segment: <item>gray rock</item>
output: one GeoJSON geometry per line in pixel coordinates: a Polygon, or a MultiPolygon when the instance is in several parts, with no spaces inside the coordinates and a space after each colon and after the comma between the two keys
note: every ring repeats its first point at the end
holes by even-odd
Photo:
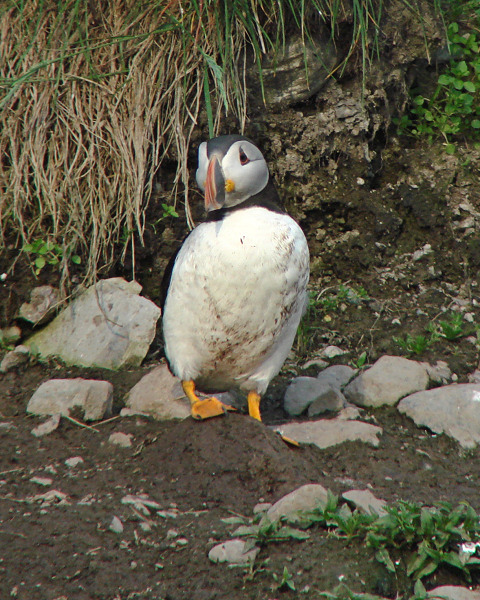
{"type": "Polygon", "coordinates": [[[348,400],[359,406],[369,406],[376,407],[384,405],[394,405],[402,398],[407,395],[427,388],[429,378],[424,365],[401,357],[384,355],[374,365],[359,375],[345,387],[344,393],[348,400]]]}
{"type": "Polygon", "coordinates": [[[80,464],[83,464],[84,462],[83,458],[79,456],[75,456],[69,458],[64,461],[66,465],[70,468],[74,468],[80,464]]]}
{"type": "Polygon", "coordinates": [[[123,533],[124,527],[122,522],[117,516],[113,516],[111,522],[109,526],[109,529],[115,533],[119,534],[123,533]]]}
{"type": "Polygon", "coordinates": [[[29,349],[23,345],[19,345],[13,350],[6,353],[2,360],[0,364],[0,372],[5,373],[15,368],[24,364],[28,361],[30,354],[29,349]]]}
{"type": "Polygon", "coordinates": [[[108,440],[110,444],[119,446],[123,448],[127,448],[132,446],[132,438],[133,438],[132,434],[126,434],[122,432],[115,432],[110,435],[108,440]]]}
{"type": "Polygon", "coordinates": [[[421,363],[425,366],[428,375],[431,382],[441,385],[445,385],[450,382],[452,378],[452,374],[450,369],[447,363],[439,360],[434,366],[428,363],[421,363]]]}
{"type": "Polygon", "coordinates": [[[232,539],[215,546],[210,550],[208,556],[211,561],[215,563],[221,563],[226,562],[233,566],[238,565],[242,565],[253,564],[260,549],[256,547],[247,550],[247,542],[240,539],[232,539]]]}
{"type": "Polygon", "coordinates": [[[343,394],[338,390],[334,389],[327,384],[323,393],[316,398],[308,408],[308,417],[314,417],[327,413],[338,412],[346,406],[346,400],[343,394]]]}
{"type": "Polygon", "coordinates": [[[61,298],[59,290],[48,285],[44,285],[33,289],[30,296],[30,302],[22,304],[19,311],[19,316],[25,320],[37,325],[46,322],[53,314],[59,305],[61,298]]]}
{"type": "Polygon", "coordinates": [[[337,346],[330,345],[326,347],[321,351],[321,356],[324,357],[328,359],[332,359],[338,356],[341,356],[345,354],[345,351],[337,346]]]}
{"type": "Polygon", "coordinates": [[[357,372],[357,370],[345,365],[333,365],[320,372],[317,376],[317,380],[330,385],[332,388],[340,390],[354,377],[357,372]]]}
{"type": "Polygon", "coordinates": [[[127,396],[126,403],[126,407],[130,410],[130,414],[146,414],[161,420],[178,418],[182,419],[190,416],[190,402],[186,399],[179,379],[172,375],[166,365],[160,365],[145,375],[130,391],[127,396]]]}
{"type": "Polygon", "coordinates": [[[160,309],[148,299],[138,296],[142,286],[135,282],[126,282],[122,277],[100,281],[79,296],[48,325],[25,342],[28,347],[44,357],[57,356],[68,364],[116,369],[140,365],[147,352],[155,334],[156,323],[160,315],[160,309]]]}
{"type": "MultiPolygon", "coordinates": [[[[264,94],[265,98],[257,97],[257,103],[264,105],[263,99],[267,105],[279,106],[296,103],[305,100],[318,92],[328,78],[330,70],[336,62],[336,50],[322,24],[318,23],[318,35],[307,40],[302,39],[298,36],[290,38],[276,53],[271,52],[264,58],[262,66],[262,74],[264,94]],[[306,65],[308,69],[308,75],[305,69],[306,65]]],[[[252,83],[255,90],[260,87],[252,83]]]]}
{"type": "Polygon", "coordinates": [[[317,410],[320,410],[323,405],[328,411],[330,406],[332,410],[338,410],[342,408],[344,404],[344,400],[340,393],[335,393],[330,385],[312,377],[301,376],[294,379],[285,392],[284,401],[284,408],[287,413],[293,416],[297,416],[301,414],[313,403],[318,400],[317,410]]]}
{"type": "Polygon", "coordinates": [[[31,432],[35,437],[41,437],[47,435],[51,433],[57,429],[60,423],[61,415],[59,414],[54,414],[48,419],[33,429],[31,432]]]}
{"type": "Polygon", "coordinates": [[[17,326],[10,326],[0,330],[0,344],[8,346],[8,345],[13,344],[19,340],[22,334],[21,329],[17,326]]]}
{"type": "Polygon", "coordinates": [[[436,433],[444,433],[455,439],[465,448],[473,448],[480,443],[480,384],[453,384],[446,386],[413,394],[405,398],[399,403],[398,410],[413,419],[417,425],[425,426],[436,433]]]}
{"type": "Polygon", "coordinates": [[[431,598],[433,600],[480,600],[480,591],[473,591],[460,586],[442,586],[430,590],[427,594],[427,598],[431,598]]]}
{"type": "Polygon", "coordinates": [[[387,504],[385,500],[376,498],[370,490],[350,490],[343,493],[342,498],[352,503],[355,507],[368,514],[375,514],[382,517],[386,512],[384,508],[387,504]]]}
{"type": "Polygon", "coordinates": [[[279,433],[300,443],[310,444],[314,444],[322,449],[348,441],[363,441],[375,447],[379,445],[379,435],[383,432],[380,427],[367,423],[355,420],[346,419],[339,416],[334,419],[313,421],[300,423],[293,423],[285,424],[275,429],[279,433]]]}
{"type": "Polygon", "coordinates": [[[311,511],[319,507],[325,508],[328,497],[328,490],[319,484],[306,484],[295,490],[283,497],[271,506],[267,511],[262,521],[267,520],[271,522],[278,521],[282,518],[286,518],[290,522],[298,522],[301,518],[301,513],[307,511],[311,511]]]}
{"type": "Polygon", "coordinates": [[[94,421],[109,415],[111,411],[113,395],[113,385],[106,381],[88,380],[80,378],[74,379],[53,379],[45,382],[35,391],[28,404],[26,409],[28,413],[39,415],[59,415],[69,416],[71,409],[79,406],[84,412],[84,419],[94,421]]]}

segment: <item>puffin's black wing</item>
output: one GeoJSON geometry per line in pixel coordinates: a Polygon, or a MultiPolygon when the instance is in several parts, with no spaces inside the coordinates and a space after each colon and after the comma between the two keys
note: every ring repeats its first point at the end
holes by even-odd
{"type": "Polygon", "coordinates": [[[163,277],[160,288],[160,307],[163,314],[165,304],[169,288],[173,270],[177,256],[184,243],[190,234],[190,231],[184,238],[177,248],[174,253],[171,257],[166,267],[164,272],[163,277]]]}

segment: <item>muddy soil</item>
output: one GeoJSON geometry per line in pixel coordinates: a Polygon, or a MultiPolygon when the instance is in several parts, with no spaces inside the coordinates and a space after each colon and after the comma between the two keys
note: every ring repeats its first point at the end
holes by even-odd
{"type": "MultiPolygon", "coordinates": [[[[54,362],[43,364],[33,363],[1,376],[0,385],[0,597],[26,600],[81,599],[271,599],[295,595],[278,587],[286,566],[303,598],[317,598],[321,590],[332,590],[341,581],[354,590],[374,592],[389,598],[410,598],[412,581],[392,578],[360,542],[347,543],[321,529],[313,529],[309,541],[271,544],[262,549],[252,570],[211,564],[207,556],[210,547],[229,538],[232,528],[221,521],[232,515],[250,516],[258,501],[272,502],[306,482],[320,483],[337,494],[352,488],[369,489],[386,501],[407,500],[421,503],[466,501],[479,511],[480,451],[463,452],[449,437],[432,435],[390,409],[371,411],[370,417],[384,429],[378,449],[350,442],[322,451],[312,447],[295,448],[288,446],[267,427],[286,420],[281,401],[286,384],[296,374],[315,374],[316,367],[302,368],[328,344],[335,344],[346,352],[334,361],[354,365],[363,357],[368,365],[385,353],[406,355],[417,360],[446,361],[458,381],[467,381],[479,364],[478,327],[480,320],[477,238],[473,233],[480,208],[480,190],[476,173],[465,157],[448,158],[437,149],[403,148],[393,143],[384,155],[386,166],[377,180],[366,189],[360,173],[342,168],[333,176],[318,172],[314,190],[302,179],[282,182],[284,194],[294,193],[297,201],[289,206],[307,231],[312,252],[312,304],[290,359],[279,377],[273,382],[263,403],[264,425],[238,413],[203,423],[192,421],[161,423],[141,417],[119,418],[125,393],[162,359],[161,339],[156,340],[142,368],[120,373],[70,368],[54,362]],[[86,428],[64,418],[58,430],[38,440],[30,431],[40,422],[24,413],[32,392],[49,377],[81,377],[106,379],[114,383],[114,419],[86,428]],[[432,334],[454,315],[462,315],[459,333],[452,338],[432,334]],[[429,342],[419,353],[398,343],[409,336],[422,336],[429,342]],[[132,436],[132,447],[121,448],[108,442],[110,434],[121,431],[132,436]],[[151,508],[128,503],[128,496],[142,495],[158,504],[151,508]],[[124,524],[121,533],[110,529],[114,516],[124,524]],[[65,461],[79,456],[83,461],[72,467],[65,461]],[[309,200],[309,189],[318,201],[309,200]]],[[[159,273],[170,251],[185,233],[180,219],[166,223],[163,252],[146,254],[138,278],[153,301],[158,298],[159,273]]],[[[37,282],[30,271],[19,267],[2,285],[4,318],[37,282]]],[[[465,584],[459,572],[442,568],[426,582],[429,588],[442,583],[465,584]]],[[[480,583],[475,574],[472,585],[480,583]]]]}
{"type": "MultiPolygon", "coordinates": [[[[26,400],[41,381],[53,376],[85,376],[112,379],[118,400],[141,374],[137,372],[118,374],[36,366],[5,375],[0,384],[0,409],[2,420],[0,478],[0,596],[32,600],[61,598],[82,599],[167,598],[173,600],[227,598],[263,599],[294,595],[279,591],[273,574],[280,577],[286,566],[303,598],[317,598],[321,590],[332,590],[341,580],[354,590],[377,592],[392,598],[412,592],[408,583],[392,580],[360,543],[347,543],[319,529],[312,530],[310,540],[269,545],[262,550],[252,570],[212,564],[206,556],[213,545],[230,537],[232,528],[221,521],[233,515],[251,516],[253,507],[260,501],[272,502],[306,482],[318,482],[338,494],[349,489],[369,489],[388,501],[403,499],[429,504],[433,501],[467,501],[480,511],[478,488],[480,473],[479,450],[466,454],[446,436],[431,436],[391,409],[373,411],[371,416],[384,429],[378,449],[359,443],[347,443],[322,451],[312,447],[290,448],[267,425],[282,417],[277,398],[268,398],[264,425],[237,413],[202,423],[188,419],[182,422],[158,423],[142,417],[120,418],[86,428],[65,419],[57,431],[39,440],[30,433],[38,421],[25,415],[26,400]],[[132,436],[131,448],[120,448],[108,442],[110,434],[121,431],[132,436]],[[158,505],[144,512],[124,499],[141,494],[158,505]],[[114,516],[124,523],[120,534],[109,529],[114,516]],[[74,467],[65,463],[74,456],[83,460],[74,467]]],[[[442,570],[428,583],[461,582],[459,574],[442,570]]]]}

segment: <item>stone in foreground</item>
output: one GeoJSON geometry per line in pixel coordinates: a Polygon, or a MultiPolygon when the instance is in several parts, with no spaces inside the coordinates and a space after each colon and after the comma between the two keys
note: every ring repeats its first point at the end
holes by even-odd
{"type": "Polygon", "coordinates": [[[135,282],[128,282],[121,278],[114,278],[100,281],[79,296],[48,325],[44,329],[30,337],[25,343],[31,350],[43,357],[56,356],[69,365],[115,369],[140,365],[147,352],[155,334],[156,323],[160,315],[160,310],[154,303],[139,295],[142,286],[135,282]]]}
{"type": "Polygon", "coordinates": [[[172,375],[166,365],[160,365],[149,372],[131,389],[127,396],[126,403],[126,407],[129,411],[122,411],[122,414],[145,414],[161,420],[178,418],[182,419],[190,416],[190,402],[186,399],[179,379],[172,375]]]}
{"type": "Polygon", "coordinates": [[[313,377],[301,376],[294,379],[287,388],[284,399],[284,409],[290,416],[298,416],[308,409],[314,404],[313,415],[309,409],[309,416],[330,411],[338,411],[344,407],[345,401],[340,391],[334,388],[328,383],[321,381],[313,377]]]}
{"type": "Polygon", "coordinates": [[[480,591],[473,591],[460,586],[442,586],[431,590],[427,594],[427,598],[431,598],[433,600],[480,600],[480,591]]]}
{"type": "Polygon", "coordinates": [[[350,490],[343,493],[342,498],[350,502],[361,511],[367,514],[375,514],[379,516],[382,516],[386,514],[385,507],[387,504],[385,500],[377,498],[370,490],[350,490]]]}
{"type": "Polygon", "coordinates": [[[319,484],[306,484],[286,495],[279,500],[268,509],[262,520],[271,522],[278,521],[282,518],[286,518],[289,522],[295,522],[301,520],[301,513],[305,511],[311,511],[319,507],[325,508],[328,497],[328,490],[319,484]]]}
{"type": "Polygon", "coordinates": [[[360,441],[368,443],[376,447],[380,444],[378,436],[384,431],[380,427],[367,423],[355,420],[345,419],[340,416],[334,419],[328,419],[297,423],[287,423],[275,429],[278,433],[287,438],[290,438],[300,443],[313,444],[322,449],[348,441],[360,441]]]}
{"type": "Polygon", "coordinates": [[[444,433],[458,441],[462,447],[468,449],[473,448],[480,443],[480,384],[454,384],[416,393],[405,398],[399,403],[398,410],[413,419],[417,425],[425,426],[435,433],[444,433]]]}
{"type": "Polygon", "coordinates": [[[87,380],[80,378],[75,379],[54,379],[44,382],[34,393],[27,406],[26,412],[37,415],[56,415],[69,416],[72,409],[79,407],[84,411],[84,419],[90,421],[100,420],[111,413],[113,394],[113,385],[107,381],[87,380]]]}
{"type": "Polygon", "coordinates": [[[423,364],[400,357],[386,355],[378,359],[373,366],[362,373],[346,386],[344,393],[348,400],[359,406],[376,407],[386,405],[394,405],[402,398],[410,394],[427,388],[429,380],[427,370],[423,364]]]}
{"type": "Polygon", "coordinates": [[[49,285],[45,285],[34,288],[31,292],[29,303],[23,303],[19,310],[19,316],[25,320],[37,325],[44,323],[51,317],[60,303],[61,298],[59,290],[49,285]]]}
{"type": "Polygon", "coordinates": [[[247,550],[247,544],[244,540],[238,539],[233,539],[214,546],[209,552],[208,556],[211,561],[215,563],[223,563],[225,562],[232,566],[242,566],[253,563],[260,549],[256,547],[247,550]]]}

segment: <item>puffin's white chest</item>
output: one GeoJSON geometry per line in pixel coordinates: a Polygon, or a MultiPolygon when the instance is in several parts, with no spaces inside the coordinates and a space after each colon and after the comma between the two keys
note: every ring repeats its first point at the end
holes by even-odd
{"type": "Polygon", "coordinates": [[[232,212],[220,221],[201,224],[189,236],[179,252],[172,275],[164,311],[163,322],[166,351],[173,369],[183,379],[202,379],[209,384],[224,387],[248,378],[276,349],[287,333],[291,344],[305,300],[309,258],[305,237],[296,222],[288,216],[259,207],[254,207],[232,212]]]}

